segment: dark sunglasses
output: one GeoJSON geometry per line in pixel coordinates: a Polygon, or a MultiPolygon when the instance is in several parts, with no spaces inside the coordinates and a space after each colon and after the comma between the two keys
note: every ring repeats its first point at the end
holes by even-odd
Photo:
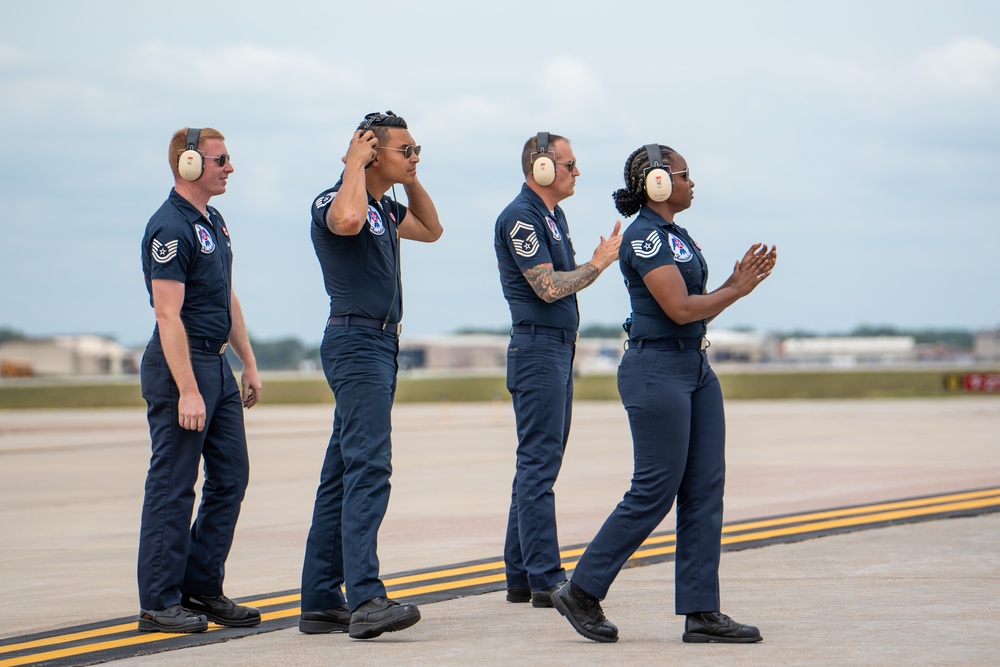
{"type": "Polygon", "coordinates": [[[208,160],[215,161],[220,167],[224,167],[231,159],[231,154],[221,154],[217,156],[203,156],[203,160],[208,160]]]}
{"type": "Polygon", "coordinates": [[[377,150],[389,150],[400,151],[404,153],[404,158],[408,159],[413,155],[419,156],[421,152],[421,145],[405,145],[400,148],[378,146],[377,150]]]}
{"type": "Polygon", "coordinates": [[[572,161],[560,162],[555,162],[556,165],[566,165],[569,172],[571,173],[575,170],[577,161],[573,159],[572,161]]]}

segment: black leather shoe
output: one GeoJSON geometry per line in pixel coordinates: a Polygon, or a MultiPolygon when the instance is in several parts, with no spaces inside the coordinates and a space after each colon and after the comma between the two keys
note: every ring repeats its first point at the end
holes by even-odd
{"type": "Polygon", "coordinates": [[[141,610],[137,626],[138,631],[146,632],[190,633],[207,631],[208,624],[206,616],[193,613],[185,609],[178,603],[162,610],[141,610]]]}
{"type": "Polygon", "coordinates": [[[532,601],[532,594],[530,588],[526,587],[516,587],[512,588],[508,588],[507,590],[506,601],[514,603],[526,603],[532,601]]]}
{"type": "Polygon", "coordinates": [[[300,632],[308,634],[324,634],[338,632],[348,632],[351,618],[351,614],[345,605],[338,607],[316,612],[302,612],[300,616],[299,627],[300,632]]]}
{"type": "Polygon", "coordinates": [[[420,613],[416,605],[409,603],[402,604],[385,597],[378,597],[361,604],[350,616],[349,637],[357,639],[368,639],[376,637],[385,632],[391,632],[400,630],[410,627],[420,620],[420,613]]]}
{"type": "Polygon", "coordinates": [[[552,608],[553,606],[551,598],[556,591],[567,582],[563,581],[539,591],[531,592],[530,598],[533,607],[538,608],[552,608]]]}
{"type": "Polygon", "coordinates": [[[199,595],[195,596],[183,595],[182,600],[183,607],[193,612],[204,615],[208,620],[224,626],[233,627],[248,627],[258,625],[261,621],[260,611],[253,607],[239,605],[223,595],[213,596],[199,595]]]}
{"type": "Polygon", "coordinates": [[[578,633],[587,638],[599,642],[616,642],[618,638],[618,628],[604,616],[599,600],[589,595],[569,581],[551,595],[552,604],[571,624],[578,633]]]}
{"type": "Polygon", "coordinates": [[[710,642],[727,643],[752,643],[762,641],[762,637],[757,627],[738,623],[726,615],[719,612],[700,612],[686,615],[685,630],[681,640],[690,643],[706,643],[710,642]]]}

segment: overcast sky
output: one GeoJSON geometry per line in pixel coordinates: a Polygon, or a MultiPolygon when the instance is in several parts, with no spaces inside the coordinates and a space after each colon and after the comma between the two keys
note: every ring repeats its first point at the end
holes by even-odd
{"type": "MultiPolygon", "coordinates": [[[[543,129],[570,137],[581,169],[574,197],[563,202],[581,264],[618,217],[612,201],[627,155],[646,142],[665,142],[686,157],[697,185],[695,205],[676,219],[699,242],[712,268],[710,290],[722,282],[747,246],[758,241],[779,245],[779,264],[769,281],[718,318],[714,325],[772,330],[847,331],[861,324],[976,329],[1000,326],[1000,3],[993,1],[687,2],[298,2],[0,1],[0,125],[0,324],[34,335],[103,332],[131,345],[145,342],[154,325],[140,271],[139,246],[145,224],[173,186],[166,155],[170,135],[182,126],[213,126],[224,133],[236,167],[226,194],[212,201],[227,219],[236,258],[234,276],[252,336],[262,340],[290,336],[318,343],[329,307],[309,237],[309,206],[315,195],[336,181],[351,132],[365,112],[391,109],[406,118],[423,148],[419,176],[436,203],[446,234],[435,244],[404,243],[405,333],[422,335],[509,324],[492,245],[495,217],[520,189],[519,153],[525,138],[543,129]]],[[[630,312],[620,273],[614,266],[580,296],[583,324],[619,324],[630,312]]]]}

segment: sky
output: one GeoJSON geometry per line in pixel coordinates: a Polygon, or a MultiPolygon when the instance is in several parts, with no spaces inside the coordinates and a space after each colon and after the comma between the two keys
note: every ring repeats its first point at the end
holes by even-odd
{"type": "MultiPolygon", "coordinates": [[[[861,1],[545,2],[283,2],[0,0],[0,120],[5,136],[0,148],[0,325],[34,336],[86,333],[107,334],[128,345],[143,345],[155,324],[141,275],[139,247],[145,225],[173,186],[167,158],[168,139],[181,126],[213,127],[223,132],[235,167],[227,193],[211,201],[225,216],[233,241],[235,286],[252,336],[263,341],[291,337],[318,344],[329,308],[309,234],[309,203],[337,180],[351,134],[365,113],[390,109],[405,118],[422,150],[418,176],[435,202],[446,233],[436,244],[403,244],[404,337],[510,325],[493,251],[493,223],[524,182],[518,162],[523,141],[542,129],[571,138],[581,173],[574,196],[562,202],[580,264],[620,218],[611,201],[628,154],[645,143],[666,143],[687,158],[696,185],[694,205],[676,218],[699,243],[711,267],[709,290],[722,283],[747,247],[756,242],[778,245],[779,261],[770,279],[718,317],[712,326],[774,331],[846,332],[860,325],[980,329],[1000,327],[1000,2],[861,1]]],[[[628,295],[614,265],[579,296],[582,324],[618,324],[629,315],[628,295]]]]}

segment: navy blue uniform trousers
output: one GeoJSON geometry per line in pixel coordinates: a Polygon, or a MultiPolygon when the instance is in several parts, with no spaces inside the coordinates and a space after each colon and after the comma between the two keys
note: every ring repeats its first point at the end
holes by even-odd
{"type": "Polygon", "coordinates": [[[507,587],[540,591],[566,579],[560,560],[553,486],[559,473],[570,430],[573,395],[573,361],[575,353],[575,340],[541,333],[512,334],[507,355],[507,387],[512,396],[517,428],[516,472],[513,483],[504,553],[507,587]]]}
{"type": "Polygon", "coordinates": [[[327,610],[345,604],[344,585],[346,590],[346,602],[352,611],[366,601],[387,594],[379,575],[377,536],[389,502],[391,466],[391,411],[396,386],[398,343],[397,334],[357,326],[329,325],[321,345],[321,356],[325,373],[336,400],[333,425],[315,501],[312,523],[307,541],[302,577],[301,608],[303,612],[327,610]]]}
{"type": "Polygon", "coordinates": [[[634,446],[634,472],[630,488],[583,554],[572,576],[573,582],[590,594],[602,600],[625,562],[664,519],[677,497],[677,512],[675,579],[675,612],[681,614],[719,610],[718,568],[720,559],[725,465],[724,455],[725,423],[720,383],[702,350],[670,350],[632,347],[626,351],[618,370],[618,389],[629,419],[634,446]]]}
{"type": "Polygon", "coordinates": [[[142,394],[146,402],[152,449],[142,512],[137,569],[140,603],[143,609],[158,610],[180,603],[182,594],[199,595],[219,595],[223,593],[224,570],[249,477],[249,463],[240,390],[225,355],[196,350],[192,344],[191,361],[198,387],[206,406],[206,424],[203,432],[182,429],[178,421],[179,391],[167,365],[158,336],[153,336],[143,356],[140,371],[142,394]],[[191,522],[200,462],[203,458],[205,475],[201,500],[195,520],[191,522]]]}

